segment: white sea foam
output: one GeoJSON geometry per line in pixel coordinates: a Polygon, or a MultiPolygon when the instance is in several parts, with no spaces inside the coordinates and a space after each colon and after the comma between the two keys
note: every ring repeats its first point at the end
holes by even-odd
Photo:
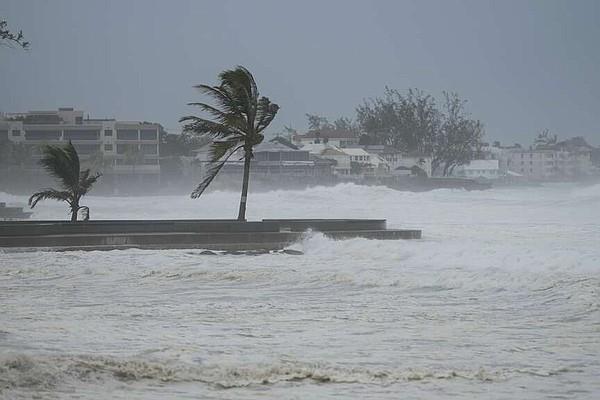
{"type": "MultiPolygon", "coordinates": [[[[251,255],[202,255],[200,250],[0,253],[0,398],[196,398],[376,398],[497,398],[596,398],[600,392],[598,328],[600,324],[600,186],[551,185],[543,187],[483,191],[439,190],[426,193],[402,193],[382,187],[364,187],[350,184],[299,191],[276,191],[251,195],[248,218],[387,218],[390,227],[423,228],[425,238],[415,241],[331,240],[316,232],[292,246],[304,255],[272,254],[251,255]]],[[[87,197],[93,218],[226,218],[235,216],[238,193],[212,192],[195,201],[185,196],[158,196],[133,198],[87,197]]],[[[34,218],[64,218],[67,210],[61,203],[45,202],[36,206],[34,218]]],[[[25,203],[26,196],[2,196],[11,203],[25,203]]]]}

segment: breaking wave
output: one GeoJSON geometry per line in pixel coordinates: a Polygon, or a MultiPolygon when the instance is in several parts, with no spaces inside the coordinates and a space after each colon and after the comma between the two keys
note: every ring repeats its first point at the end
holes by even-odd
{"type": "Polygon", "coordinates": [[[412,368],[378,369],[359,367],[330,365],[325,363],[313,363],[294,361],[285,361],[273,363],[249,364],[196,365],[177,362],[166,362],[137,359],[124,359],[94,356],[83,356],[35,357],[23,355],[4,355],[0,360],[0,385],[5,388],[25,388],[41,390],[55,389],[65,385],[82,383],[98,383],[109,380],[115,380],[125,382],[145,380],[153,380],[166,383],[189,382],[198,382],[221,388],[231,388],[255,385],[268,385],[283,382],[334,383],[355,383],[386,386],[401,382],[438,380],[443,379],[460,379],[480,381],[504,381],[521,374],[540,376],[550,376],[572,371],[566,367],[551,370],[533,369],[489,369],[485,368],[465,369],[426,369],[412,368]]]}

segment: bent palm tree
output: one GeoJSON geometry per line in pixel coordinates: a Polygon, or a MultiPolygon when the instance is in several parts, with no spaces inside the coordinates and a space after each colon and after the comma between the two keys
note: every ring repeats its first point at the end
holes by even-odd
{"type": "Polygon", "coordinates": [[[233,70],[225,70],[219,74],[220,86],[196,85],[199,90],[213,99],[216,106],[203,103],[188,103],[197,107],[214,118],[212,120],[191,116],[182,117],[179,122],[185,122],[184,131],[210,137],[212,141],[210,155],[210,166],[204,179],[191,194],[191,198],[198,198],[207,188],[231,156],[242,148],[244,152],[244,166],[242,190],[238,216],[238,220],[245,220],[250,164],[253,154],[253,147],[262,142],[264,137],[261,132],[270,124],[279,110],[279,105],[272,103],[267,97],[260,97],[255,80],[250,72],[246,68],[239,66],[233,70]]]}
{"type": "Polygon", "coordinates": [[[29,199],[29,205],[33,209],[40,200],[53,199],[67,202],[70,206],[72,222],[77,221],[77,215],[80,208],[79,204],[81,197],[88,193],[92,186],[102,174],[99,173],[91,174],[90,169],[80,170],[80,161],[77,153],[70,141],[67,146],[44,146],[42,150],[43,156],[40,163],[48,173],[58,179],[62,187],[62,191],[57,189],[49,188],[33,194],[29,199]]]}

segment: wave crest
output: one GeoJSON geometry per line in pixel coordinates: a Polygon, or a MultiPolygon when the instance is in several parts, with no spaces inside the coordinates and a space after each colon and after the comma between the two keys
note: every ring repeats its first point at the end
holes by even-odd
{"type": "Polygon", "coordinates": [[[230,364],[196,365],[177,362],[86,356],[34,357],[22,355],[9,355],[0,359],[0,384],[5,388],[24,388],[40,390],[49,390],[65,384],[81,382],[95,382],[112,379],[125,382],[129,381],[152,380],[169,383],[184,382],[200,382],[220,388],[230,388],[272,384],[283,382],[294,382],[333,383],[387,385],[403,382],[445,379],[461,379],[481,381],[500,381],[510,379],[512,375],[523,374],[548,376],[570,371],[566,368],[549,371],[527,369],[501,370],[490,370],[483,368],[472,370],[437,370],[409,368],[405,369],[374,369],[292,361],[285,361],[268,364],[248,364],[244,365],[230,364]]]}

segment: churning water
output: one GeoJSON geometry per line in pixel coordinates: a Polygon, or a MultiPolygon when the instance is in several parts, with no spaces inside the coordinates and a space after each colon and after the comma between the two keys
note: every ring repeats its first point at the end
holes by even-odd
{"type": "MultiPolygon", "coordinates": [[[[249,219],[307,217],[387,217],[389,227],[423,228],[424,238],[418,241],[329,240],[316,233],[293,246],[305,255],[269,254],[253,256],[200,254],[200,250],[0,253],[0,398],[156,399],[173,398],[239,399],[416,398],[600,398],[600,186],[582,187],[561,185],[476,192],[444,190],[415,194],[374,187],[344,185],[300,191],[277,191],[250,196],[249,219]]],[[[86,199],[94,218],[225,218],[235,216],[238,193],[214,192],[197,201],[184,196],[86,199]]],[[[47,201],[38,205],[34,218],[66,218],[65,206],[47,201]]],[[[26,198],[4,195],[8,202],[24,202],[26,198]]]]}

